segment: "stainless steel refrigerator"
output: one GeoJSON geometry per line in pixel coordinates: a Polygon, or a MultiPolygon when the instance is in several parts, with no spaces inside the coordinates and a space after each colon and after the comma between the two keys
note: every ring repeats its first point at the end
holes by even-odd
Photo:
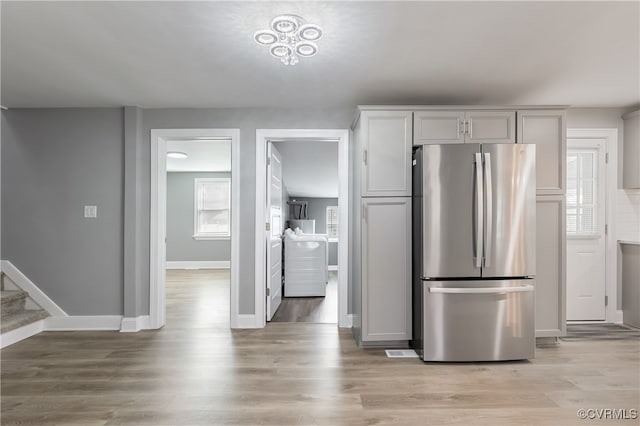
{"type": "Polygon", "coordinates": [[[413,336],[412,345],[423,361],[495,361],[533,358],[535,353],[535,226],[535,146],[524,144],[458,144],[454,145],[426,145],[415,147],[413,157],[413,336]]]}

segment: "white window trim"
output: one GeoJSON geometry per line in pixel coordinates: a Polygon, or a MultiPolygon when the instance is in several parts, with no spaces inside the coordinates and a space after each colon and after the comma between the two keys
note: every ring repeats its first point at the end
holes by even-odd
{"type": "Polygon", "coordinates": [[[328,213],[330,208],[334,208],[336,209],[337,229],[338,236],[339,234],[339,228],[340,224],[339,219],[339,213],[337,204],[336,206],[330,205],[332,206],[326,206],[325,211],[325,225],[327,238],[328,238],[330,242],[338,241],[338,237],[336,236],[329,236],[328,230],[329,226],[329,215],[328,213]]]}
{"type": "Polygon", "coordinates": [[[229,201],[227,208],[229,211],[229,218],[231,218],[231,177],[227,178],[194,178],[194,223],[193,221],[194,230],[193,238],[196,240],[230,240],[231,237],[230,232],[230,225],[229,228],[229,232],[225,234],[215,234],[198,232],[198,186],[200,182],[227,182],[229,185],[229,195],[228,199],[229,201]]]}

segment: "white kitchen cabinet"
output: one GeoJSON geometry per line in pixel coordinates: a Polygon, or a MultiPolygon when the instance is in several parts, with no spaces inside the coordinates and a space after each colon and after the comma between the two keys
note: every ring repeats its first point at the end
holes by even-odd
{"type": "Polygon", "coordinates": [[[640,109],[622,116],[624,120],[623,151],[623,183],[622,187],[625,189],[640,189],[640,109]]]}
{"type": "Polygon", "coordinates": [[[465,143],[516,143],[516,115],[515,111],[468,111],[466,114],[466,128],[465,143]]]}
{"type": "Polygon", "coordinates": [[[411,196],[412,129],[412,113],[404,111],[365,111],[361,113],[359,121],[362,151],[362,197],[375,196],[411,196]]]}
{"type": "Polygon", "coordinates": [[[536,228],[536,276],[535,280],[536,304],[536,337],[556,337],[566,335],[566,243],[565,206],[564,195],[546,195],[537,197],[536,210],[537,223],[536,228]]]}
{"type": "Polygon", "coordinates": [[[453,144],[464,143],[464,119],[465,113],[460,111],[422,111],[414,113],[414,145],[431,144],[453,144]]]}
{"type": "Polygon", "coordinates": [[[412,338],[411,323],[411,197],[385,197],[383,198],[362,198],[362,252],[361,277],[362,281],[360,318],[358,322],[361,326],[361,339],[363,343],[372,342],[406,341],[412,338]]]}
{"type": "Polygon", "coordinates": [[[516,116],[515,111],[489,111],[479,110],[477,111],[419,111],[414,113],[414,145],[431,144],[479,143],[516,143],[516,116]]]}
{"type": "Polygon", "coordinates": [[[537,195],[565,194],[566,186],[566,129],[565,110],[518,110],[517,114],[518,120],[518,143],[536,144],[536,177],[537,195]]]}

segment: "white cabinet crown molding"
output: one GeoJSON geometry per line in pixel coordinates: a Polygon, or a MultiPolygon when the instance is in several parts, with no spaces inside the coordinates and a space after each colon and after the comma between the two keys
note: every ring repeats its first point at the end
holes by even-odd
{"type": "Polygon", "coordinates": [[[499,111],[510,110],[546,110],[550,109],[563,110],[570,108],[570,105],[357,105],[355,114],[350,128],[354,129],[358,122],[361,112],[366,111],[455,111],[474,111],[489,110],[499,111]]]}

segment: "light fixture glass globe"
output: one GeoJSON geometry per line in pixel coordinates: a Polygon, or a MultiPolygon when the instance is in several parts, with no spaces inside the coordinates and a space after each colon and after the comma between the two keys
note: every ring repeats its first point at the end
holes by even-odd
{"type": "Polygon", "coordinates": [[[299,22],[294,16],[290,15],[282,15],[272,19],[271,26],[274,31],[282,33],[291,33],[296,31],[299,27],[299,22]]]}
{"type": "Polygon", "coordinates": [[[277,43],[272,45],[270,49],[270,53],[275,57],[278,58],[282,58],[292,54],[293,52],[290,46],[286,44],[282,43],[277,43]]]}
{"type": "Polygon", "coordinates": [[[305,41],[297,44],[295,49],[297,54],[302,57],[311,57],[318,53],[318,48],[316,44],[312,42],[305,41]]]}
{"type": "Polygon", "coordinates": [[[314,41],[319,39],[323,36],[323,31],[321,27],[317,25],[313,24],[305,24],[299,27],[298,33],[301,40],[314,41]]]}
{"type": "Polygon", "coordinates": [[[275,32],[268,30],[261,30],[263,31],[258,31],[254,34],[254,38],[257,43],[263,45],[270,45],[274,43],[278,40],[278,36],[275,32]]]}
{"type": "Polygon", "coordinates": [[[318,46],[314,41],[320,39],[323,35],[323,30],[319,25],[307,23],[304,19],[299,16],[288,14],[275,17],[271,22],[271,29],[267,30],[258,31],[254,33],[254,40],[259,44],[269,47],[270,54],[274,57],[279,59],[284,65],[294,65],[298,63],[301,57],[310,57],[318,54],[318,46]]]}

